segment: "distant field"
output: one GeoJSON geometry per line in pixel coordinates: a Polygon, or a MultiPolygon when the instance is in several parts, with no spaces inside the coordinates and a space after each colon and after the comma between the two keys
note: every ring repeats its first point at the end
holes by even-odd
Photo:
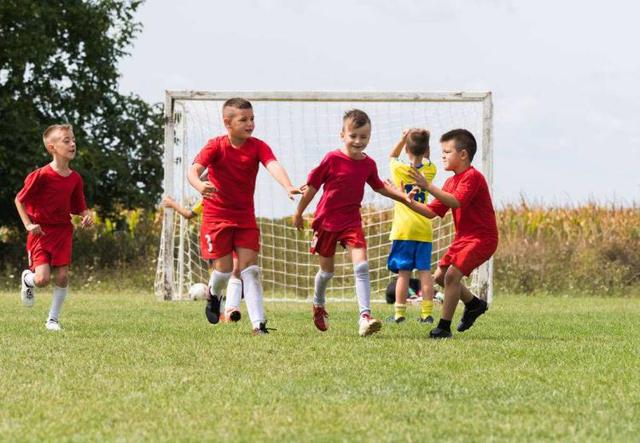
{"type": "MultiPolygon", "coordinates": [[[[50,297],[41,294],[34,309],[21,308],[16,293],[0,292],[0,441],[66,440],[173,441],[436,441],[528,441],[551,440],[598,441],[636,441],[640,432],[640,298],[498,297],[491,311],[472,329],[446,342],[427,341],[427,329],[412,320],[401,326],[386,325],[380,334],[363,340],[356,335],[355,304],[329,305],[333,329],[324,334],[313,329],[307,304],[268,304],[270,325],[278,329],[266,337],[251,337],[246,319],[237,325],[210,326],[204,321],[201,302],[159,303],[145,293],[107,293],[73,294],[65,307],[62,334],[48,333],[43,326],[50,297]]],[[[391,314],[387,305],[377,305],[378,316],[391,314]]]]}

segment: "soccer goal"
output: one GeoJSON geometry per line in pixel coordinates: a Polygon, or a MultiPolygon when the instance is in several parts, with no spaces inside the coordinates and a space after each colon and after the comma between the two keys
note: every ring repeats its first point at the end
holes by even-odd
{"type": "MultiPolygon", "coordinates": [[[[431,131],[431,158],[439,168],[435,183],[441,185],[451,173],[441,169],[439,139],[442,133],[455,128],[466,128],[474,134],[478,142],[478,151],[472,164],[483,173],[492,188],[492,101],[490,92],[325,92],[167,91],[165,106],[164,192],[188,208],[201,198],[187,182],[187,172],[195,156],[209,139],[226,132],[222,122],[222,104],[226,99],[239,96],[252,101],[256,120],[254,136],[268,143],[296,186],[304,184],[309,171],[316,166],[327,152],[342,146],[339,136],[344,112],[355,107],[366,111],[372,119],[372,138],[365,152],[376,161],[381,178],[389,177],[388,155],[404,128],[425,127],[431,131]]],[[[256,184],[255,200],[256,216],[261,232],[260,265],[266,300],[306,300],[313,296],[314,276],[318,268],[318,259],[308,253],[312,232],[308,229],[300,233],[292,227],[290,220],[297,203],[289,200],[280,186],[261,167],[256,184]]],[[[199,219],[186,220],[170,209],[164,209],[155,288],[155,295],[162,300],[187,300],[190,285],[208,281],[207,263],[199,257],[199,219]]],[[[389,239],[394,202],[377,194],[367,187],[361,210],[367,242],[373,299],[383,300],[385,288],[394,276],[385,267],[391,243],[389,239]]],[[[353,270],[349,255],[338,247],[335,275],[327,292],[329,299],[355,300],[353,270]]],[[[453,239],[453,224],[449,213],[445,219],[434,219],[434,266],[453,239]]],[[[476,294],[490,301],[492,296],[492,264],[491,260],[475,272],[467,282],[476,294]]],[[[320,196],[320,191],[308,209],[310,219],[320,196]]]]}

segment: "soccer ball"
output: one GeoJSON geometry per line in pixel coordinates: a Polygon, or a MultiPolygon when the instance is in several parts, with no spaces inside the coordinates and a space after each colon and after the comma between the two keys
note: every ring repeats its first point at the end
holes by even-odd
{"type": "Polygon", "coordinates": [[[205,299],[207,295],[208,289],[207,285],[203,283],[196,283],[190,287],[189,292],[189,296],[191,300],[200,300],[205,299]]]}

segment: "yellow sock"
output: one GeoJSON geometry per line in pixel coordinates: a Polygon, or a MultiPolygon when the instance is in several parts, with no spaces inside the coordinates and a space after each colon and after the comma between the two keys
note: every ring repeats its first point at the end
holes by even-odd
{"type": "Polygon", "coordinates": [[[400,317],[405,317],[406,313],[406,304],[400,304],[396,303],[394,306],[395,310],[395,319],[402,318],[400,317]]]}
{"type": "Polygon", "coordinates": [[[421,318],[425,318],[431,315],[433,311],[433,300],[424,299],[422,300],[421,309],[421,318]]]}

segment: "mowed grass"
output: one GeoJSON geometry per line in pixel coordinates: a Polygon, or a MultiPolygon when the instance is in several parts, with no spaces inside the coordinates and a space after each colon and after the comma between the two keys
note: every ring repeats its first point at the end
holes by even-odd
{"type": "MultiPolygon", "coordinates": [[[[41,290],[34,309],[21,308],[17,293],[0,292],[0,441],[68,440],[77,441],[482,441],[638,441],[640,425],[640,297],[624,298],[497,297],[491,310],[472,329],[448,341],[427,341],[427,328],[413,321],[418,309],[410,310],[411,320],[402,325],[385,325],[380,334],[364,339],[357,336],[355,304],[330,304],[331,329],[323,334],[314,329],[307,304],[267,304],[270,325],[279,329],[266,337],[251,337],[245,315],[240,324],[211,326],[203,319],[203,302],[157,303],[149,293],[73,293],[66,302],[62,319],[64,333],[48,333],[43,325],[50,300],[49,290],[41,290]]],[[[392,313],[387,305],[376,305],[374,313],[381,317],[392,313]]]]}

